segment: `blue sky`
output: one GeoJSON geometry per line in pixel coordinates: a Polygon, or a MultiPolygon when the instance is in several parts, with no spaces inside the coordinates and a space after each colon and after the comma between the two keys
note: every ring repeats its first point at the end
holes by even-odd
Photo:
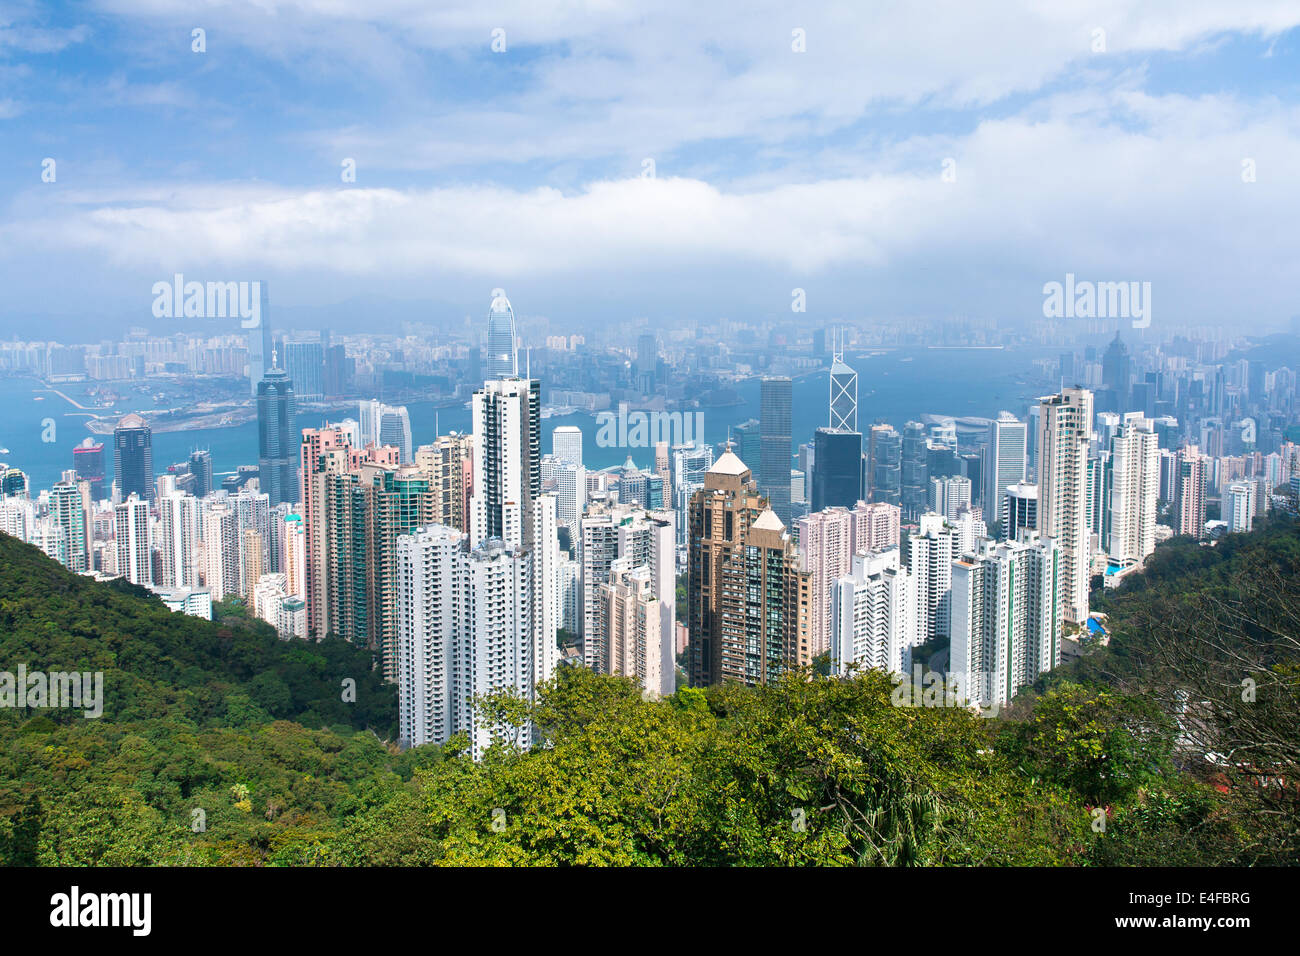
{"type": "Polygon", "coordinates": [[[281,315],[365,324],[394,316],[448,322],[483,310],[491,287],[505,286],[520,312],[573,328],[616,318],[788,318],[791,288],[806,288],[810,318],[891,319],[969,315],[1032,323],[1041,315],[1042,285],[1071,272],[1088,279],[1152,281],[1155,324],[1272,329],[1296,314],[1300,273],[1300,4],[1204,0],[747,4],[574,2],[426,3],[404,0],[193,3],[147,0],[46,4],[0,0],[0,321],[0,334],[39,335],[147,321],[151,284],[179,270],[194,279],[268,278],[281,315]],[[341,162],[356,160],[356,182],[340,181],[341,162]],[[56,181],[40,179],[45,158],[55,159],[56,181]],[[205,30],[206,51],[192,51],[193,29],[205,30]],[[504,31],[505,51],[493,51],[494,31],[504,31]]]}

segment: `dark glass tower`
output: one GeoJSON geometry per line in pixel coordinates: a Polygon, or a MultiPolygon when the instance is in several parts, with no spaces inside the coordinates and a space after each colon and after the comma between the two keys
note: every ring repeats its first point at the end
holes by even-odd
{"type": "Polygon", "coordinates": [[[929,477],[925,426],[921,422],[910,421],[905,424],[901,444],[901,504],[904,521],[914,521],[925,511],[929,477]]]}
{"type": "Polygon", "coordinates": [[[258,387],[259,455],[259,484],[262,492],[267,493],[272,507],[285,502],[296,502],[298,498],[298,445],[293,436],[296,411],[293,384],[287,372],[279,368],[272,368],[266,372],[258,387]]]}
{"type": "Polygon", "coordinates": [[[901,501],[901,437],[895,429],[887,425],[872,426],[869,465],[871,476],[871,501],[900,505],[901,501]]]}
{"type": "Polygon", "coordinates": [[[1102,371],[1103,385],[1114,392],[1116,406],[1115,410],[1121,414],[1129,410],[1131,375],[1131,362],[1127,348],[1120,338],[1118,331],[1105,352],[1102,361],[1102,371]]]}
{"type": "Polygon", "coordinates": [[[761,462],[761,430],[760,422],[756,419],[750,419],[732,428],[733,450],[742,461],[756,463],[761,462]]]}
{"type": "Polygon", "coordinates": [[[87,438],[73,450],[74,460],[74,467],[80,478],[90,482],[92,499],[100,500],[106,497],[104,490],[105,469],[104,464],[104,445],[91,438],[87,438]]]}
{"type": "Polygon", "coordinates": [[[29,494],[29,487],[27,475],[17,468],[6,468],[0,476],[0,496],[27,498],[29,494]]]}
{"type": "Polygon", "coordinates": [[[862,437],[860,433],[844,429],[818,428],[814,436],[814,461],[812,479],[811,508],[814,513],[836,505],[851,509],[862,497],[862,437]]]}
{"type": "Polygon", "coordinates": [[[120,420],[114,431],[115,463],[114,477],[122,500],[126,500],[133,493],[141,498],[152,502],[155,496],[153,477],[152,436],[151,429],[142,417],[135,414],[129,414],[120,420]]]}
{"type": "Polygon", "coordinates": [[[766,377],[761,380],[760,415],[761,450],[759,490],[768,500],[771,508],[787,527],[791,524],[791,497],[792,383],[789,377],[766,377]]]}
{"type": "Polygon", "coordinates": [[[197,450],[191,453],[189,460],[190,473],[194,476],[194,487],[191,492],[198,498],[202,498],[213,492],[213,466],[210,451],[206,450],[197,450]]]}

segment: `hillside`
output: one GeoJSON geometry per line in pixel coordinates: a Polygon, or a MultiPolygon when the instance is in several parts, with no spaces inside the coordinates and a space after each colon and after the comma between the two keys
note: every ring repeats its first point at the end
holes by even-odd
{"type": "Polygon", "coordinates": [[[0,860],[7,862],[135,863],[225,857],[261,859],[286,832],[309,842],[316,822],[336,814],[352,783],[394,762],[382,741],[396,736],[396,696],[371,669],[371,655],[337,639],[319,643],[281,641],[270,627],[255,619],[226,626],[171,612],[148,591],[121,581],[102,583],[69,572],[35,548],[0,533],[0,671],[103,672],[103,715],[89,720],[80,709],[0,709],[0,860]],[[251,826],[231,789],[257,783],[262,826],[251,826]],[[239,839],[214,855],[213,824],[231,813],[223,840],[239,839]],[[355,704],[343,701],[343,680],[355,680],[355,704]],[[193,827],[205,815],[206,830],[195,834],[193,827]]]}
{"type": "Polygon", "coordinates": [[[960,707],[898,707],[889,677],[873,671],[842,681],[799,672],[765,688],[684,689],[666,700],[646,701],[630,681],[564,667],[535,705],[503,698],[492,703],[512,719],[531,715],[548,746],[523,752],[497,747],[478,765],[463,754],[464,740],[400,753],[390,745],[394,695],[368,669],[369,655],[342,643],[283,643],[258,624],[247,629],[175,616],[137,588],[74,577],[30,547],[0,539],[0,636],[7,668],[103,669],[108,677],[104,717],[49,711],[0,713],[0,862],[45,864],[448,865],[1122,865],[1295,863],[1298,854],[1294,751],[1300,739],[1295,640],[1298,534],[1294,524],[1276,524],[1210,550],[1180,541],[1164,546],[1148,575],[1105,599],[1116,635],[1111,649],[1048,676],[999,719],[985,720],[960,707]],[[358,704],[341,703],[339,681],[357,671],[358,704]],[[1243,673],[1258,687],[1249,709],[1236,706],[1243,673]],[[1177,690],[1195,700],[1195,721],[1179,720],[1177,690]],[[1237,762],[1207,763],[1205,753],[1234,746],[1237,762]],[[1255,786],[1262,766],[1284,785],[1255,786]]]}

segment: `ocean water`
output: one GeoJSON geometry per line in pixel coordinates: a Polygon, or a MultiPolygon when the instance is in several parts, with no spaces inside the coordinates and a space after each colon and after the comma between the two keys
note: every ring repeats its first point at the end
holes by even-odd
{"type": "MultiPolygon", "coordinates": [[[[859,427],[863,431],[880,418],[897,427],[924,414],[991,417],[1003,408],[1022,416],[1032,401],[1050,389],[1048,383],[1032,381],[1032,360],[1057,353],[1050,349],[980,350],[936,350],[914,349],[848,358],[859,374],[859,427]]],[[[51,486],[73,463],[73,448],[89,435],[83,412],[29,378],[0,378],[0,449],[0,462],[27,472],[34,491],[51,486]],[[54,421],[53,436],[45,422],[54,421]]],[[[257,463],[257,422],[234,426],[159,433],[153,435],[154,465],[159,473],[172,463],[184,461],[195,448],[207,448],[212,454],[215,473],[231,473],[240,465],[257,463]]],[[[589,469],[621,465],[629,454],[640,467],[653,464],[653,448],[598,447],[599,424],[593,415],[575,414],[543,419],[543,453],[550,453],[550,432],[559,425],[576,425],[584,432],[584,461],[589,469]]],[[[792,388],[792,452],[810,439],[815,428],[827,424],[828,374],[820,371],[795,378],[792,388]]],[[[759,379],[752,378],[735,387],[743,402],[733,406],[702,409],[705,441],[723,443],[731,426],[759,416],[759,379]]],[[[462,405],[438,409],[433,402],[408,403],[415,445],[428,442],[441,432],[470,430],[471,412],[462,405]]],[[[112,414],[126,414],[134,401],[149,401],[148,396],[130,391],[112,414]]],[[[298,427],[320,427],[327,416],[318,412],[298,416],[298,427]]],[[[105,443],[105,467],[112,479],[112,435],[95,437],[105,443]]],[[[59,386],[60,390],[81,400],[78,386],[59,386]]],[[[356,409],[333,418],[356,417],[356,409]]]]}

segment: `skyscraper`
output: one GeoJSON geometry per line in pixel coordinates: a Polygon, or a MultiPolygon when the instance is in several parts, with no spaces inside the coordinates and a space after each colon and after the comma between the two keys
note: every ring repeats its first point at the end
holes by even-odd
{"type": "Polygon", "coordinates": [[[1181,448],[1177,454],[1177,487],[1175,503],[1175,529],[1179,535],[1188,535],[1199,539],[1205,537],[1206,504],[1210,459],[1201,453],[1196,445],[1181,448]]]}
{"type": "Polygon", "coordinates": [[[560,611],[559,603],[557,502],[554,495],[541,493],[541,383],[535,379],[510,378],[486,381],[473,397],[474,442],[473,489],[470,518],[470,548],[477,549],[489,539],[501,539],[508,548],[521,548],[528,553],[533,619],[531,634],[538,655],[553,655],[560,611]]]}
{"type": "Polygon", "coordinates": [[[420,446],[415,455],[416,465],[429,478],[436,508],[433,523],[446,525],[465,532],[469,531],[470,496],[472,491],[473,439],[471,435],[454,433],[438,437],[432,444],[420,446]]]}
{"type": "Polygon", "coordinates": [[[115,465],[115,480],[121,500],[125,500],[134,493],[147,502],[153,500],[155,491],[153,479],[152,432],[146,421],[137,414],[128,414],[120,420],[114,431],[115,465]]]}
{"type": "MultiPolygon", "coordinates": [[[[202,499],[213,491],[213,471],[211,453],[207,450],[195,450],[189,457],[190,472],[194,477],[194,486],[191,491],[196,497],[202,499]]],[[[294,495],[299,493],[295,488],[294,495]]]]}
{"type": "Polygon", "coordinates": [[[298,460],[299,449],[295,429],[296,405],[293,384],[288,374],[278,367],[273,367],[265,373],[257,388],[259,439],[259,483],[261,490],[269,496],[270,505],[275,506],[283,502],[297,502],[299,491],[298,460]]]}
{"type": "Polygon", "coordinates": [[[286,342],[280,347],[284,349],[283,369],[293,384],[293,393],[299,402],[311,402],[318,401],[325,396],[325,352],[320,342],[286,342]]]}
{"type": "Polygon", "coordinates": [[[474,444],[474,487],[471,516],[471,547],[489,538],[499,538],[516,547],[523,543],[525,510],[530,502],[540,494],[540,381],[514,378],[487,381],[474,393],[472,401],[474,444]]]}
{"type": "Polygon", "coordinates": [[[75,572],[84,572],[93,569],[91,561],[91,507],[90,482],[86,480],[71,480],[74,476],[65,471],[65,478],[52,487],[50,493],[50,517],[63,531],[65,566],[75,572]]]}
{"type": "Polygon", "coordinates": [[[951,577],[953,563],[962,553],[961,543],[955,530],[949,527],[941,515],[929,513],[920,515],[918,531],[908,536],[905,563],[917,587],[917,627],[918,641],[923,642],[949,636],[951,577]]]}
{"type": "Polygon", "coordinates": [[[691,443],[672,446],[672,503],[675,514],[675,521],[678,546],[684,549],[687,543],[688,513],[690,501],[695,492],[703,487],[705,475],[712,466],[714,461],[712,445],[691,443]]]}
{"type": "Polygon", "coordinates": [[[833,429],[841,429],[851,432],[857,432],[858,377],[856,371],[844,361],[842,349],[834,354],[829,377],[829,427],[833,429]]]}
{"type": "Polygon", "coordinates": [[[948,671],[963,683],[964,695],[970,703],[983,707],[1010,704],[1016,692],[1059,664],[1062,629],[1060,554],[1054,542],[1027,531],[1020,541],[996,543],[987,538],[979,542],[976,551],[953,562],[951,584],[951,659],[948,671]]]}
{"type": "Polygon", "coordinates": [[[1008,487],[1005,491],[1000,516],[1002,540],[1018,540],[1021,530],[1038,530],[1038,485],[1025,482],[1020,482],[1008,487]]]}
{"type": "Polygon", "coordinates": [[[1224,492],[1222,511],[1227,524],[1227,533],[1242,533],[1252,530],[1256,507],[1257,488],[1255,481],[1242,481],[1229,484],[1224,492]]]}
{"type": "Polygon", "coordinates": [[[638,336],[637,346],[636,373],[636,383],[639,390],[644,394],[648,395],[653,394],[655,390],[658,359],[658,345],[656,335],[652,332],[646,332],[638,336]]]}
{"type": "Polygon", "coordinates": [[[1104,386],[1114,392],[1116,406],[1114,411],[1121,413],[1129,411],[1131,380],[1131,362],[1126,345],[1122,342],[1119,330],[1103,355],[1102,364],[1102,381],[1104,386]]]}
{"type": "Polygon", "coordinates": [[[853,665],[903,674],[910,649],[919,643],[917,593],[916,582],[901,562],[897,547],[880,552],[853,556],[851,570],[831,583],[829,609],[830,659],[833,674],[844,675],[853,665]]]}
{"type": "Polygon", "coordinates": [[[789,377],[764,377],[761,382],[760,406],[761,426],[761,454],[758,485],[761,493],[768,498],[770,506],[784,526],[790,522],[790,501],[792,420],[791,416],[792,384],[789,377]]]}
{"type": "Polygon", "coordinates": [[[799,518],[797,522],[801,569],[810,573],[809,644],[811,656],[815,657],[829,650],[831,630],[829,612],[832,583],[850,572],[855,551],[853,536],[853,517],[844,506],[817,511],[799,518]]]}
{"type": "Polygon", "coordinates": [[[90,493],[92,500],[98,501],[107,497],[104,485],[106,475],[104,461],[104,445],[87,436],[74,450],[74,467],[80,477],[90,483],[90,493]]]}
{"type": "Polygon", "coordinates": [[[483,370],[488,380],[515,377],[519,374],[516,341],[515,316],[510,302],[502,289],[495,289],[492,294],[487,321],[487,357],[483,370]]]}
{"type": "Polygon", "coordinates": [[[0,496],[8,497],[29,498],[29,483],[27,475],[19,469],[11,467],[4,470],[0,477],[0,496]]]}
{"type": "Polygon", "coordinates": [[[758,419],[752,418],[731,428],[732,449],[736,455],[745,461],[761,462],[761,424],[758,419]]]}
{"type": "Polygon", "coordinates": [[[583,464],[583,435],[581,429],[576,426],[557,426],[552,433],[552,454],[558,460],[567,461],[573,464],[583,464]]]}
{"type": "Polygon", "coordinates": [[[851,508],[864,496],[861,485],[862,467],[862,437],[858,432],[836,428],[818,428],[814,435],[814,449],[812,477],[811,510],[815,512],[834,506],[851,508]]]}
{"type": "MultiPolygon", "coordinates": [[[[729,681],[753,685],[766,683],[790,668],[811,663],[809,636],[810,573],[800,569],[799,553],[778,517],[758,491],[749,468],[730,451],[723,454],[704,476],[704,486],[692,496],[689,512],[689,610],[691,683],[698,687],[729,681]]],[[[788,438],[783,461],[788,465],[788,438]]]]}
{"type": "Polygon", "coordinates": [[[202,517],[203,577],[204,586],[208,589],[214,602],[238,595],[240,584],[240,540],[237,516],[232,508],[223,500],[209,498],[204,503],[202,517]]]}
{"type": "Polygon", "coordinates": [[[555,462],[552,474],[556,484],[557,512],[557,519],[560,525],[566,527],[574,527],[581,517],[586,501],[586,470],[581,464],[566,459],[555,462]]]}
{"type": "Polygon", "coordinates": [[[1091,390],[1067,387],[1060,394],[1045,397],[1039,402],[1038,476],[1039,492],[1038,521],[1041,535],[1054,539],[1060,551],[1062,593],[1061,608],[1065,620],[1081,624],[1088,615],[1090,557],[1087,508],[1088,493],[1088,457],[1093,416],[1093,396],[1091,390]]]}
{"type": "Polygon", "coordinates": [[[199,500],[192,495],[176,491],[171,491],[160,496],[158,503],[160,539],[157,543],[162,557],[162,585],[166,587],[196,587],[200,586],[202,524],[199,500]]]}
{"type": "Polygon", "coordinates": [[[869,497],[871,501],[901,506],[901,438],[894,428],[885,424],[878,424],[871,427],[868,460],[868,473],[870,477],[869,497]]]}
{"type": "Polygon", "coordinates": [[[258,387],[268,366],[273,351],[271,326],[269,320],[269,295],[268,284],[264,279],[258,282],[260,293],[260,308],[257,326],[248,330],[247,338],[250,387],[250,395],[256,396],[258,387]]]}
{"type": "Polygon", "coordinates": [[[1121,426],[1111,442],[1109,512],[1105,548],[1111,559],[1125,564],[1142,562],[1155,550],[1155,533],[1159,494],[1159,451],[1158,440],[1151,423],[1139,412],[1125,414],[1121,426]]]}
{"type": "MultiPolygon", "coordinates": [[[[611,673],[611,655],[607,623],[600,617],[599,588],[610,580],[610,571],[616,561],[627,558],[629,570],[644,566],[650,569],[653,594],[674,593],[674,604],[663,611],[664,641],[671,645],[671,626],[675,618],[675,528],[671,513],[618,502],[594,504],[580,520],[577,534],[580,569],[580,610],[584,665],[599,673],[611,673]]],[[[660,675],[670,682],[674,674],[672,658],[669,654],[666,671],[659,665],[660,675]]]]}
{"type": "Polygon", "coordinates": [[[612,563],[609,580],[597,589],[600,614],[608,645],[609,673],[635,678],[645,694],[657,697],[663,692],[663,676],[661,671],[665,658],[660,645],[666,636],[661,617],[667,612],[667,599],[659,599],[652,569],[645,565],[633,566],[631,558],[620,558],[612,563]]]}
{"type": "Polygon", "coordinates": [[[852,524],[853,546],[854,553],[859,554],[871,551],[882,551],[900,544],[900,522],[901,512],[897,505],[880,502],[859,502],[849,511],[852,524]]]}
{"type": "Polygon", "coordinates": [[[326,570],[329,557],[326,529],[326,476],[347,472],[352,447],[343,429],[336,426],[328,426],[321,429],[304,429],[302,433],[300,479],[301,514],[304,520],[306,556],[306,600],[309,637],[322,638],[332,632],[326,595],[326,570]]]}
{"type": "Polygon", "coordinates": [[[905,424],[901,439],[901,458],[900,501],[904,521],[915,521],[925,511],[928,491],[928,470],[926,429],[922,422],[910,421],[905,424]]]}
{"type": "Polygon", "coordinates": [[[114,537],[116,547],[118,572],[132,583],[147,586],[153,584],[149,513],[149,502],[133,493],[128,499],[115,506],[115,518],[114,537]]]}
{"type": "Polygon", "coordinates": [[[990,524],[999,520],[1003,496],[1008,487],[1027,480],[1027,426],[1007,411],[1001,411],[989,424],[988,445],[983,464],[985,473],[982,482],[982,500],[984,515],[990,524]]]}
{"type": "Polygon", "coordinates": [[[969,508],[971,504],[971,484],[969,479],[963,476],[951,476],[947,477],[931,477],[928,495],[928,506],[930,511],[943,515],[947,521],[956,523],[959,512],[969,508]]]}
{"type": "Polygon", "coordinates": [[[477,760],[494,741],[508,741],[523,747],[532,743],[533,728],[488,723],[478,708],[481,696],[504,689],[535,700],[537,685],[552,677],[559,658],[552,631],[546,642],[536,633],[537,578],[533,564],[541,555],[491,538],[475,549],[466,549],[463,533],[436,524],[399,537],[397,544],[398,629],[396,681],[398,685],[400,736],[411,745],[446,742],[455,732],[469,735],[472,757],[477,760]]]}

